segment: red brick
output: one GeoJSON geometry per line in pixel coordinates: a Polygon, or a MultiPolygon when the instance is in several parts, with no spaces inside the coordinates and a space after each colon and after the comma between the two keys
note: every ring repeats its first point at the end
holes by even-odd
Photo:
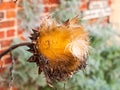
{"type": "Polygon", "coordinates": [[[20,29],[17,30],[17,35],[21,40],[26,41],[26,38],[22,35],[24,30],[20,29]]]}
{"type": "Polygon", "coordinates": [[[0,31],[0,39],[4,38],[5,36],[5,32],[4,31],[0,31]]]}
{"type": "Polygon", "coordinates": [[[48,7],[44,7],[44,12],[49,12],[50,10],[50,8],[48,7]]]}
{"type": "Polygon", "coordinates": [[[4,87],[0,87],[0,90],[5,90],[5,88],[4,87]]]}
{"type": "Polygon", "coordinates": [[[0,20],[4,18],[4,12],[0,12],[0,20]]]}
{"type": "Polygon", "coordinates": [[[4,67],[0,67],[0,73],[4,73],[6,68],[4,67]]]}
{"type": "Polygon", "coordinates": [[[10,57],[8,57],[4,59],[4,63],[6,64],[10,64],[12,61],[10,57]]]}
{"type": "Polygon", "coordinates": [[[0,22],[0,28],[2,28],[11,27],[15,25],[15,21],[13,20],[11,21],[6,21],[0,22]]]}
{"type": "Polygon", "coordinates": [[[4,2],[0,3],[0,10],[10,9],[14,9],[15,7],[15,3],[13,2],[4,2]]]}
{"type": "Polygon", "coordinates": [[[88,5],[87,2],[83,2],[80,6],[80,10],[83,11],[88,9],[88,5]]]}
{"type": "Polygon", "coordinates": [[[7,37],[11,37],[15,35],[15,30],[13,29],[11,30],[7,30],[7,37]]]}
{"type": "Polygon", "coordinates": [[[43,3],[46,4],[59,4],[60,1],[58,0],[43,0],[43,3]]]}
{"type": "Polygon", "coordinates": [[[19,35],[23,33],[23,30],[19,29],[18,28],[17,33],[19,35]]]}
{"type": "Polygon", "coordinates": [[[16,15],[15,11],[7,11],[6,14],[7,19],[8,18],[12,18],[16,17],[16,15]]]}
{"type": "Polygon", "coordinates": [[[111,5],[112,1],[113,0],[108,0],[108,5],[111,5]]]}
{"type": "Polygon", "coordinates": [[[45,13],[48,12],[55,10],[57,8],[57,4],[56,6],[46,6],[44,7],[44,11],[45,13]]]}
{"type": "Polygon", "coordinates": [[[17,36],[22,40],[24,41],[28,40],[22,35],[17,36]]]}
{"type": "Polygon", "coordinates": [[[25,30],[19,29],[17,31],[17,35],[20,39],[24,41],[25,40],[27,39],[22,35],[24,31],[25,30]]]}
{"type": "Polygon", "coordinates": [[[0,69],[2,67],[3,63],[0,58],[0,69]]]}
{"type": "MultiPolygon", "coordinates": [[[[0,53],[1,53],[7,49],[2,49],[1,51],[0,49],[0,53]]],[[[0,44],[1,44],[1,43],[0,42],[0,44]]]]}
{"type": "Polygon", "coordinates": [[[4,52],[2,51],[4,50],[0,50],[0,53],[4,52]]]}
{"type": "Polygon", "coordinates": [[[9,46],[11,44],[12,40],[2,40],[0,41],[1,47],[1,48],[9,46]]]}

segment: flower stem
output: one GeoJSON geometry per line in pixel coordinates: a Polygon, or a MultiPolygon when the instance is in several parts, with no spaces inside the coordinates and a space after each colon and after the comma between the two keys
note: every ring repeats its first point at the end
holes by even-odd
{"type": "Polygon", "coordinates": [[[34,44],[31,42],[25,42],[23,43],[17,44],[10,47],[6,50],[4,51],[0,54],[0,58],[1,58],[9,52],[21,46],[28,46],[34,44]]]}

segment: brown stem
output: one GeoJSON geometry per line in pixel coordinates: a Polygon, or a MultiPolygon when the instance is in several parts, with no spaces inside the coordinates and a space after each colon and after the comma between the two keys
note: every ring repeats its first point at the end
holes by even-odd
{"type": "Polygon", "coordinates": [[[28,46],[34,44],[30,42],[25,42],[23,43],[17,44],[12,46],[0,54],[0,58],[1,58],[9,52],[18,47],[23,46],[28,46]]]}

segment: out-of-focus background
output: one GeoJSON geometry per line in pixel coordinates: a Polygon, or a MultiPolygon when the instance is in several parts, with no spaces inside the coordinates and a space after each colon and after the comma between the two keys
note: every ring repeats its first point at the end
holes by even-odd
{"type": "MultiPolygon", "coordinates": [[[[85,71],[80,71],[73,76],[72,78],[65,82],[62,82],[54,83],[54,85],[57,89],[58,90],[120,90],[120,16],[120,0],[16,0],[0,0],[0,53],[7,49],[8,48],[12,45],[23,42],[27,41],[31,41],[27,37],[32,33],[31,29],[39,26],[41,22],[41,19],[48,16],[49,15],[55,19],[59,22],[63,22],[68,19],[78,16],[80,19],[80,24],[84,26],[87,31],[89,32],[90,42],[91,47],[90,50],[88,58],[87,63],[88,64],[85,71]]],[[[40,75],[39,76],[37,72],[38,70],[37,66],[33,63],[29,63],[28,64],[27,59],[32,55],[26,51],[28,47],[21,47],[19,48],[14,50],[12,53],[15,59],[15,61],[13,65],[12,62],[11,58],[9,54],[6,55],[0,59],[0,90],[9,90],[11,85],[14,87],[10,90],[53,90],[51,88],[46,85],[45,78],[43,74],[40,75]],[[15,66],[14,67],[12,71],[9,69],[13,66],[11,65],[15,66]],[[12,77],[13,81],[11,79],[12,77]]]]}

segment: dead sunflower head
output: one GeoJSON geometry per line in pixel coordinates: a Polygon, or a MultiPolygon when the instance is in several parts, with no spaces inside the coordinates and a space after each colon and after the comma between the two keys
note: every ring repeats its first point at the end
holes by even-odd
{"type": "Polygon", "coordinates": [[[79,18],[74,18],[70,20],[69,20],[62,24],[59,24],[53,20],[50,21],[52,22],[48,22],[47,20],[42,23],[38,30],[33,30],[34,33],[33,33],[30,38],[34,44],[29,46],[30,48],[30,50],[28,50],[34,54],[32,55],[28,61],[31,62],[36,62],[39,68],[39,73],[44,72],[45,75],[48,80],[53,81],[53,80],[58,81],[62,81],[67,79],[72,76],[75,72],[82,68],[85,68],[86,66],[86,59],[88,52],[89,43],[88,39],[88,35],[84,30],[82,26],[78,25],[79,18]]]}

